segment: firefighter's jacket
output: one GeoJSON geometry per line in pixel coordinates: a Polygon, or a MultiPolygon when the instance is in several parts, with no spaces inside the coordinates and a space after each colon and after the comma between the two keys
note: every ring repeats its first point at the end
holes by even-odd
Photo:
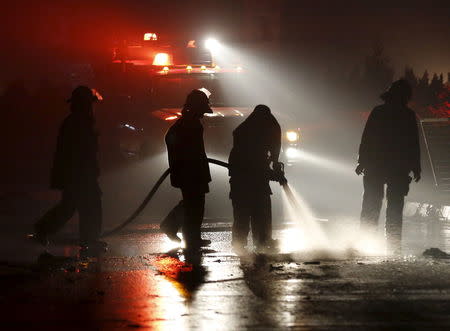
{"type": "Polygon", "coordinates": [[[281,146],[281,129],[279,124],[272,114],[268,114],[267,116],[258,118],[250,116],[233,131],[233,146],[229,158],[229,170],[231,189],[230,197],[233,199],[250,195],[259,194],[267,195],[271,193],[269,182],[271,177],[270,162],[273,161],[277,162],[281,146]]]}
{"type": "Polygon", "coordinates": [[[184,115],[173,124],[168,131],[165,138],[168,152],[168,158],[170,170],[170,177],[172,186],[188,191],[200,193],[205,193],[209,191],[208,183],[211,181],[211,177],[203,140],[203,127],[199,119],[192,117],[188,115],[184,115]]]}
{"type": "Polygon", "coordinates": [[[96,183],[99,175],[99,168],[97,156],[98,146],[98,136],[95,130],[93,118],[87,114],[79,112],[73,112],[63,122],[59,130],[55,155],[51,175],[51,188],[63,190],[68,189],[83,189],[96,183]]]}
{"type": "Polygon", "coordinates": [[[359,150],[359,158],[358,162],[368,171],[372,173],[403,173],[407,174],[411,171],[420,172],[421,168],[420,161],[420,148],[417,122],[415,112],[406,107],[387,103],[386,104],[375,107],[370,114],[363,133],[359,150]]]}

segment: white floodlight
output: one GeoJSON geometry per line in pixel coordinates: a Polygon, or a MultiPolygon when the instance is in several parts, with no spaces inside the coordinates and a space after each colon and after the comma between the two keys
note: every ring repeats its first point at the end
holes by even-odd
{"type": "Polygon", "coordinates": [[[221,45],[218,40],[217,40],[213,38],[209,38],[205,40],[205,48],[206,48],[212,52],[217,52],[221,47],[221,45]]]}

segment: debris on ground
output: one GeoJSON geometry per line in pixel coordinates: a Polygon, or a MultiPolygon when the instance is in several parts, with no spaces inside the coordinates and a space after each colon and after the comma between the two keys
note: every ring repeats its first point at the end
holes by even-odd
{"type": "Polygon", "coordinates": [[[447,253],[443,251],[438,248],[429,248],[424,251],[423,254],[424,257],[428,257],[440,259],[450,259],[450,254],[447,253]]]}
{"type": "Polygon", "coordinates": [[[62,256],[56,256],[51,254],[47,252],[42,252],[44,253],[40,254],[37,260],[37,268],[42,271],[48,271],[62,269],[69,271],[71,271],[73,264],[77,262],[74,258],[62,256]]]}
{"type": "Polygon", "coordinates": [[[281,265],[277,266],[270,264],[269,272],[270,271],[279,270],[283,270],[283,266],[281,265]]]}

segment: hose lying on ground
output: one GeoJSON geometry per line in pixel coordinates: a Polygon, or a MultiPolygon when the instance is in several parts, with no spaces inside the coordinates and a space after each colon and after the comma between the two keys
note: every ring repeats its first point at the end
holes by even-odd
{"type": "MultiPolygon", "coordinates": [[[[170,169],[167,169],[161,176],[158,180],[154,185],[151,190],[142,202],[134,212],[122,223],[113,229],[102,234],[101,236],[102,238],[110,236],[120,231],[135,220],[145,208],[157,191],[166,178],[170,173],[170,169]]],[[[219,160],[208,158],[208,162],[214,164],[227,168],[228,168],[228,163],[219,160]]]]}

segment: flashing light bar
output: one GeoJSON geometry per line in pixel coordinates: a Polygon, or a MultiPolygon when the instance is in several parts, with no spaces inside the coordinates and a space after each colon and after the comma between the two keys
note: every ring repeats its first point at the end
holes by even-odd
{"type": "Polygon", "coordinates": [[[144,38],[143,36],[144,41],[154,41],[158,40],[158,38],[156,34],[157,33],[144,33],[144,38]]]}
{"type": "Polygon", "coordinates": [[[162,64],[161,66],[156,72],[160,74],[168,74],[169,72],[173,74],[180,74],[184,73],[191,74],[205,74],[228,73],[236,73],[240,74],[243,70],[242,67],[227,68],[227,67],[223,68],[218,66],[210,66],[200,65],[202,66],[194,65],[167,65],[162,68],[162,64]]]}

